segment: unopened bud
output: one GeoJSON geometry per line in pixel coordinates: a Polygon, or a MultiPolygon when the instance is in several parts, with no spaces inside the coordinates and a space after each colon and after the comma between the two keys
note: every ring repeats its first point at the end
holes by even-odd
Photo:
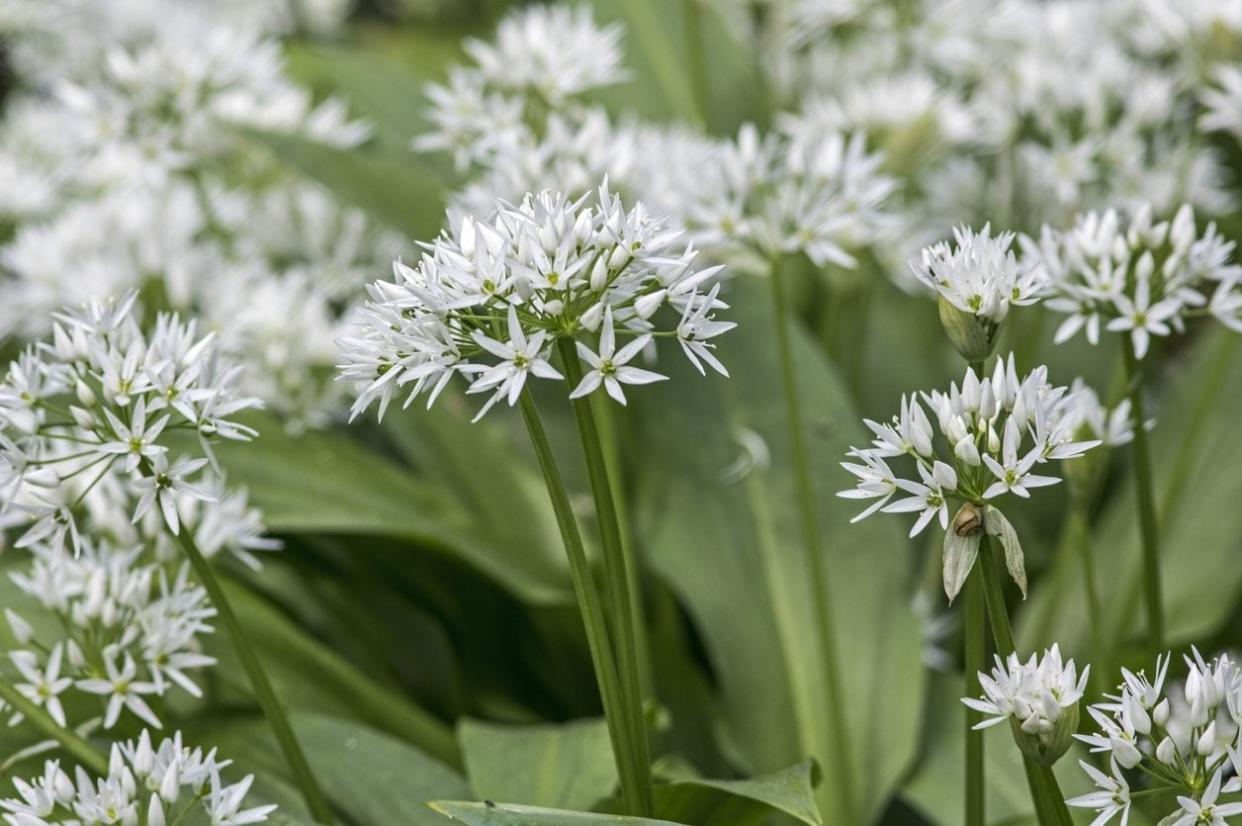
{"type": "Polygon", "coordinates": [[[961,310],[941,295],[938,301],[939,316],[944,330],[951,343],[961,356],[969,362],[977,362],[982,361],[992,354],[999,337],[1000,326],[986,318],[961,310]]]}

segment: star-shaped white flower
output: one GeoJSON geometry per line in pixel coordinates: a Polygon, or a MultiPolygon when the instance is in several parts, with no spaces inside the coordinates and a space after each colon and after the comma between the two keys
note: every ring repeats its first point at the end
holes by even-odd
{"type": "Polygon", "coordinates": [[[576,342],[578,355],[592,367],[569,396],[575,399],[585,396],[602,386],[611,397],[622,405],[626,405],[626,399],[621,384],[643,385],[668,379],[657,373],[627,365],[631,360],[646,347],[653,337],[649,334],[640,335],[617,351],[612,313],[610,308],[605,310],[598,354],[582,343],[576,342]]]}

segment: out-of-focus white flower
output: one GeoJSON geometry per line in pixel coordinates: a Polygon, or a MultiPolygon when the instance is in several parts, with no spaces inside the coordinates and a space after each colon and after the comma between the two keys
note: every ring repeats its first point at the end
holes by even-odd
{"type": "Polygon", "coordinates": [[[1201,93],[1201,100],[1207,111],[1201,116],[1200,125],[1206,131],[1229,131],[1242,141],[1242,68],[1235,66],[1222,66],[1217,71],[1215,77],[1216,85],[1208,88],[1201,93]]]}

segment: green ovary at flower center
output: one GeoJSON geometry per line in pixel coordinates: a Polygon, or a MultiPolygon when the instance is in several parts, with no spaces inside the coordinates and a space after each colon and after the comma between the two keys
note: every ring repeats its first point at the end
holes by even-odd
{"type": "Polygon", "coordinates": [[[599,368],[599,371],[604,377],[616,375],[617,369],[611,359],[603,359],[599,368]]]}
{"type": "Polygon", "coordinates": [[[128,444],[131,452],[136,453],[141,453],[144,446],[144,441],[140,438],[134,437],[129,440],[128,444]]]}
{"type": "Polygon", "coordinates": [[[982,305],[982,296],[978,295],[973,295],[967,300],[967,304],[971,309],[973,311],[978,312],[982,305]]]}
{"type": "Polygon", "coordinates": [[[520,369],[524,369],[528,367],[530,363],[528,358],[522,354],[517,354],[513,360],[514,366],[520,369]]]}

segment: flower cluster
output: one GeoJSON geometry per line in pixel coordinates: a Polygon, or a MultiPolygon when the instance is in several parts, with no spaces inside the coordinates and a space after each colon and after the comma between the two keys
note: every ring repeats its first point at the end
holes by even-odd
{"type": "Polygon", "coordinates": [[[199,691],[190,673],[213,662],[200,649],[214,613],[203,591],[176,562],[175,536],[193,536],[204,555],[232,553],[247,564],[257,564],[254,553],[279,546],[264,536],[262,522],[241,491],[228,491],[214,461],[213,442],[250,439],[255,432],[232,417],[259,403],[236,392],[238,370],[219,357],[213,336],[198,336],[195,324],[161,315],[149,337],[141,332],[133,293],[119,302],[97,302],[57,316],[51,337],[13,361],[0,388],[0,527],[16,536],[14,544],[31,552],[29,566],[11,573],[16,586],[31,600],[31,610],[57,618],[54,627],[9,610],[8,618],[20,647],[8,653],[21,691],[63,725],[66,721],[60,697],[68,689],[100,696],[104,726],[111,728],[126,709],[156,728],[159,718],[147,701],[178,687],[197,697],[199,691]]]}
{"type": "Polygon", "coordinates": [[[1045,227],[1039,239],[1023,238],[1027,251],[1048,274],[1050,296],[1046,306],[1068,315],[1055,334],[1059,343],[1084,330],[1090,343],[1098,343],[1101,328],[1129,335],[1137,359],[1145,357],[1152,336],[1166,336],[1183,330],[1188,319],[1209,314],[1233,330],[1242,330],[1242,267],[1231,260],[1235,244],[1223,238],[1212,223],[1202,232],[1197,231],[1192,209],[1185,204],[1171,221],[1155,221],[1150,208],[1139,209],[1126,224],[1116,210],[1082,215],[1070,231],[1058,231],[1045,227]]]}
{"type": "Polygon", "coordinates": [[[1109,775],[1083,764],[1101,790],[1069,801],[1070,805],[1095,809],[1100,813],[1099,824],[1120,812],[1125,820],[1132,800],[1132,788],[1141,778],[1177,796],[1178,808],[1160,822],[1178,825],[1223,824],[1226,817],[1242,814],[1242,800],[1220,802],[1220,795],[1235,795],[1242,790],[1238,775],[1242,762],[1239,758],[1239,736],[1242,731],[1242,671],[1227,654],[1206,662],[1196,649],[1185,661],[1189,673],[1181,685],[1165,687],[1170,657],[1158,657],[1154,681],[1145,674],[1122,669],[1123,680],[1116,695],[1108,695],[1109,701],[1088,707],[1099,731],[1092,735],[1076,735],[1094,751],[1109,755],[1111,771],[1109,775]]]}
{"type": "Polygon", "coordinates": [[[573,131],[586,111],[578,99],[586,91],[616,83],[623,78],[620,28],[616,25],[600,28],[594,23],[589,6],[549,6],[535,5],[506,17],[498,27],[494,44],[470,38],[464,46],[474,65],[454,69],[447,85],[432,85],[428,91],[433,129],[413,140],[413,148],[419,151],[451,151],[460,170],[473,165],[501,169],[517,158],[538,154],[550,117],[568,119],[554,121],[573,131]]]}
{"type": "Polygon", "coordinates": [[[42,775],[29,780],[14,780],[18,797],[0,800],[3,821],[10,826],[111,826],[116,823],[137,826],[161,826],[200,816],[194,813],[200,810],[211,824],[219,826],[238,826],[265,822],[277,806],[269,805],[246,806],[246,798],[254,779],[252,774],[233,784],[226,784],[220,775],[232,762],[219,758],[214,750],[207,752],[185,746],[179,733],[154,745],[149,732],[144,730],[137,739],[112,746],[107,776],[95,778],[79,766],[72,777],[55,761],[46,761],[42,775]]]}
{"type": "Polygon", "coordinates": [[[964,705],[990,716],[974,727],[980,729],[1011,721],[1016,739],[1024,754],[1050,767],[1062,756],[1072,743],[1079,719],[1078,706],[1088,679],[1089,665],[1079,675],[1073,661],[1063,662],[1059,647],[1055,644],[1040,658],[1033,654],[1025,663],[1012,653],[1004,661],[998,656],[991,676],[980,672],[979,679],[984,695],[983,699],[963,698],[964,705]]]}
{"type": "Polygon", "coordinates": [[[842,466],[857,478],[856,487],[838,493],[845,498],[875,500],[852,521],[858,521],[878,511],[919,514],[910,536],[917,535],[935,518],[946,531],[945,588],[951,599],[956,594],[975,559],[980,536],[984,531],[1001,539],[1012,574],[1025,590],[1021,550],[1012,528],[993,504],[1009,494],[1028,499],[1031,489],[1055,484],[1059,479],[1039,473],[1050,461],[1074,459],[1100,442],[1078,439],[1076,409],[1079,403],[1076,392],[1048,383],[1046,367],[1040,367],[1019,378],[1012,353],[1007,359],[999,358],[991,376],[980,377],[969,367],[961,384],[953,383],[948,392],[934,391],[902,398],[900,413],[889,422],[864,421],[874,436],[871,448],[852,448],[842,466]],[[918,476],[898,475],[888,460],[909,457],[918,476]],[[962,502],[950,528],[950,504],[962,502]],[[923,406],[930,408],[936,427],[923,406]]]}
{"type": "Polygon", "coordinates": [[[313,103],[310,92],[287,77],[279,43],[269,32],[283,30],[279,21],[267,19],[282,0],[249,4],[252,14],[194,1],[157,8],[144,0],[97,4],[74,1],[45,4],[57,8],[16,40],[13,58],[27,83],[17,83],[0,127],[0,214],[13,229],[0,247],[0,258],[9,277],[0,284],[0,337],[26,339],[49,333],[51,314],[61,307],[139,289],[151,305],[202,318],[231,353],[264,366],[243,376],[249,390],[296,424],[323,424],[340,408],[342,395],[331,380],[331,338],[339,332],[342,299],[400,247],[394,236],[371,225],[359,211],[341,206],[322,188],[294,175],[255,132],[339,148],[354,147],[370,133],[367,125],[349,120],[339,99],[313,103]]]}
{"type": "Polygon", "coordinates": [[[735,325],[714,319],[715,310],[725,307],[711,283],[721,268],[695,268],[696,250],[678,243],[678,234],[648,214],[640,203],[627,212],[605,183],[591,202],[546,192],[527,196],[516,207],[499,201],[488,221],[464,217],[430,245],[415,268],[396,261],[393,282],[377,282],[369,287],[370,300],[360,313],[353,333],[341,339],[342,379],[358,386],[355,417],[378,399],[381,417],[395,394],[406,394],[406,405],[425,392],[430,406],[455,374],[472,379],[468,392],[490,394],[479,415],[503,398],[514,405],[529,376],[559,380],[563,375],[550,363],[554,342],[574,343],[576,350],[562,350],[561,357],[584,360],[590,369],[571,392],[577,398],[601,387],[623,404],[622,384],[644,384],[664,377],[629,364],[659,336],[675,337],[687,356],[702,373],[704,364],[728,375],[713,353],[713,339],[735,325]],[[667,304],[674,310],[662,331],[658,311],[667,304]],[[618,336],[629,340],[618,349],[618,336]]]}

